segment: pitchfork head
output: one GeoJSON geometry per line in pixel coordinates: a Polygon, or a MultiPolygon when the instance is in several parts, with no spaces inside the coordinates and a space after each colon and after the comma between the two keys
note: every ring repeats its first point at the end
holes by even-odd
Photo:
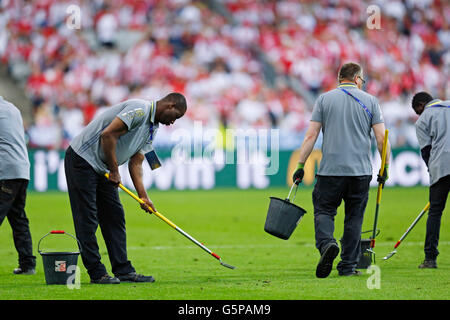
{"type": "Polygon", "coordinates": [[[397,251],[395,250],[393,251],[387,255],[387,256],[383,258],[383,260],[387,260],[393,256],[393,255],[397,253],[397,251]]]}

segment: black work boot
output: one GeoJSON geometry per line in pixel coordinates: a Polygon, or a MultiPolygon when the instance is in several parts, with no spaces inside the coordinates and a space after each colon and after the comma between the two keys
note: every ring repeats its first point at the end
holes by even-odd
{"type": "Polygon", "coordinates": [[[339,276],[361,276],[362,274],[362,272],[358,270],[354,270],[354,271],[347,273],[339,273],[339,276]]]}
{"type": "Polygon", "coordinates": [[[437,268],[437,265],[436,260],[429,260],[425,259],[422,264],[419,265],[420,270],[421,269],[432,268],[437,268]]]}
{"type": "Polygon", "coordinates": [[[121,282],[146,282],[150,283],[155,281],[155,279],[151,276],[146,276],[139,274],[135,273],[137,272],[133,272],[123,275],[119,275],[117,276],[121,282]]]}
{"type": "Polygon", "coordinates": [[[333,242],[332,242],[328,244],[327,244],[324,249],[316,269],[316,277],[321,278],[325,278],[329,275],[331,271],[333,266],[333,262],[339,252],[339,248],[337,244],[333,242]]]}
{"type": "Polygon", "coordinates": [[[110,275],[106,274],[105,275],[98,279],[91,279],[91,283],[94,284],[119,284],[120,282],[120,280],[119,279],[115,277],[111,277],[110,275]]]}
{"type": "Polygon", "coordinates": [[[32,275],[36,274],[35,268],[33,267],[26,268],[24,267],[19,267],[15,269],[14,269],[13,273],[17,275],[21,274],[22,275],[32,275]]]}

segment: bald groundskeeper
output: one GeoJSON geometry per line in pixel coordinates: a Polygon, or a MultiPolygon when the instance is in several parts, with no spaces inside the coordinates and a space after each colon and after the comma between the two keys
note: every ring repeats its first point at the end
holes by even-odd
{"type": "MultiPolygon", "coordinates": [[[[293,181],[298,184],[302,181],[304,173],[304,165],[312,150],[321,129],[323,133],[322,158],[317,174],[317,180],[313,193],[314,216],[316,247],[321,255],[316,271],[316,276],[321,279],[328,276],[332,269],[334,260],[339,253],[339,246],[333,235],[334,231],[334,218],[343,199],[345,203],[345,210],[344,231],[342,242],[341,260],[336,267],[340,276],[360,275],[356,268],[360,252],[360,241],[363,218],[368,199],[369,185],[372,178],[371,153],[371,129],[374,132],[378,149],[381,156],[385,130],[384,123],[380,107],[377,99],[361,90],[364,83],[362,68],[358,64],[349,62],[343,65],[339,71],[339,84],[337,88],[319,96],[315,104],[310,124],[301,147],[298,167],[293,176],[293,181]]],[[[387,180],[390,151],[387,155],[385,175],[377,179],[383,183],[387,180]]]]}
{"type": "Polygon", "coordinates": [[[416,123],[416,133],[420,147],[422,156],[428,168],[430,177],[429,199],[430,205],[426,227],[426,234],[424,250],[425,254],[425,260],[418,267],[422,269],[429,268],[437,268],[438,246],[442,214],[446,204],[450,188],[450,100],[445,101],[434,99],[428,92],[420,92],[415,94],[412,100],[412,107],[417,114],[420,115],[416,123]]]}
{"type": "Polygon", "coordinates": [[[20,111],[11,103],[5,100],[0,95],[0,226],[4,220],[6,216],[12,228],[14,243],[19,257],[18,259],[19,267],[12,272],[18,274],[30,275],[35,274],[36,258],[33,254],[32,247],[32,240],[29,225],[29,221],[26,215],[25,209],[27,190],[30,177],[30,166],[26,144],[22,117],[20,111]]]}
{"type": "MultiPolygon", "coordinates": [[[[127,257],[125,219],[117,188],[121,180],[118,167],[128,161],[129,172],[138,195],[146,204],[156,211],[144,187],[142,179],[142,164],[146,153],[153,151],[152,144],[160,123],[170,125],[185,114],[187,108],[185,96],[178,93],[171,93],[158,101],[150,101],[139,99],[131,99],[110,107],[93,120],[71,143],[66,152],[65,161],[65,169],[69,195],[76,235],[81,245],[81,258],[93,284],[116,284],[122,282],[154,282],[154,277],[137,274],[127,257]],[[102,262],[95,233],[99,224],[108,252],[114,277],[110,276],[102,262]],[[109,179],[105,178],[105,173],[109,173],[109,179]]],[[[145,211],[150,212],[145,205],[140,205],[145,211]]]]}

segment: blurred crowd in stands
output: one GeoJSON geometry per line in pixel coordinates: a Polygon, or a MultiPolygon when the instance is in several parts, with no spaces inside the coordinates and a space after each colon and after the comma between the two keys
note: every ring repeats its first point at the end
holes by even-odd
{"type": "MultiPolygon", "coordinates": [[[[10,75],[24,84],[26,94],[32,102],[34,123],[28,124],[29,145],[33,147],[66,148],[71,139],[99,112],[112,105],[129,98],[159,99],[173,90],[186,94],[189,108],[187,116],[179,120],[173,128],[161,128],[166,134],[180,127],[190,129],[200,120],[204,128],[280,129],[281,148],[298,147],[310,118],[313,105],[298,91],[280,77],[271,83],[264,71],[268,62],[278,74],[297,79],[307,94],[313,97],[336,86],[338,69],[342,63],[349,61],[360,62],[364,68],[367,91],[379,98],[390,133],[392,146],[417,146],[413,124],[416,118],[409,105],[414,91],[427,90],[438,98],[448,99],[450,91],[450,3],[444,0],[383,0],[375,1],[327,0],[322,1],[302,0],[224,0],[206,1],[184,0],[117,0],[113,1],[89,0],[0,0],[0,63],[7,65],[10,75]],[[380,10],[380,29],[369,29],[367,23],[371,16],[368,5],[377,5],[380,10]],[[77,14],[67,10],[69,5],[78,5],[80,28],[70,28],[77,14]],[[209,3],[222,10],[213,10],[209,3]],[[261,51],[267,59],[261,59],[261,51]]],[[[160,132],[157,140],[166,139],[170,136],[160,132]]]]}

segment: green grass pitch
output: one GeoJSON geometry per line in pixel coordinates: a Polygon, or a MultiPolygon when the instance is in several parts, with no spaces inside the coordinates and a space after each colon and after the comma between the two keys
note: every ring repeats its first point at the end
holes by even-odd
{"type": "MultiPolygon", "coordinates": [[[[74,235],[74,231],[67,193],[29,193],[26,207],[31,227],[34,251],[37,258],[37,274],[32,276],[13,276],[12,271],[17,265],[17,255],[13,245],[11,229],[6,219],[0,229],[0,299],[84,299],[217,300],[246,300],[361,299],[449,299],[450,243],[448,204],[443,214],[439,249],[438,270],[419,270],[418,266],[424,258],[423,249],[426,215],[418,224],[398,249],[398,253],[386,262],[381,259],[392,250],[394,245],[428,201],[428,189],[423,187],[407,188],[384,188],[378,226],[381,232],[377,239],[375,250],[379,269],[380,289],[367,286],[375,274],[364,273],[359,277],[339,277],[336,270],[337,258],[332,272],[327,279],[317,279],[314,274],[319,255],[314,245],[313,211],[311,198],[312,188],[300,187],[295,202],[308,211],[289,240],[285,241],[265,233],[263,229],[270,196],[286,197],[289,187],[260,190],[221,189],[196,191],[148,191],[157,209],[181,228],[222,257],[225,262],[237,266],[235,270],[225,268],[216,260],[156,217],[146,214],[133,199],[121,191],[121,198],[126,212],[128,255],[138,273],[155,276],[157,282],[150,284],[136,284],[124,283],[112,286],[92,285],[80,258],[78,264],[81,269],[81,285],[79,289],[69,289],[64,285],[46,286],[41,255],[37,251],[38,240],[51,229],[62,229],[74,235]]],[[[74,240],[62,234],[45,238],[41,245],[45,251],[69,251],[75,248],[74,240]]],[[[371,188],[363,230],[371,230],[375,210],[376,188],[371,188]]],[[[342,237],[344,213],[342,205],[336,218],[335,239],[342,237]]],[[[110,273],[110,263],[100,230],[97,234],[103,262],[110,273]]]]}

